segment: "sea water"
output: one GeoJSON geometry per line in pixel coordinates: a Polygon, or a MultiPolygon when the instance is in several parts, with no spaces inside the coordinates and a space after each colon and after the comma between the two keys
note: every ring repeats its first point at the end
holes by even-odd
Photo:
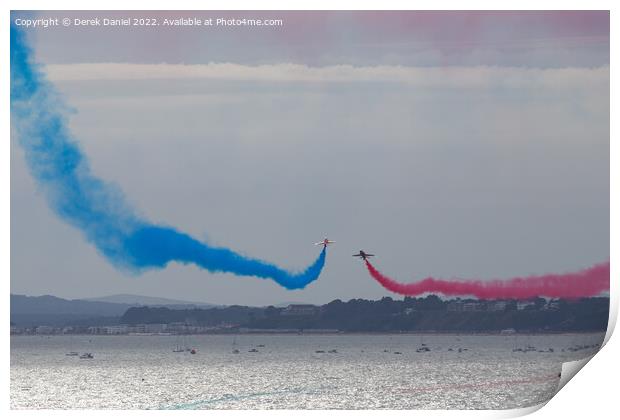
{"type": "Polygon", "coordinates": [[[592,334],[525,335],[359,334],[204,335],[184,336],[11,336],[10,404],[13,409],[501,409],[527,407],[549,400],[557,390],[562,362],[584,358],[596,352],[604,337],[604,332],[592,334]],[[73,351],[93,353],[94,359],[82,359],[66,354],[73,351]],[[177,347],[197,349],[196,353],[172,351],[177,347]]]}

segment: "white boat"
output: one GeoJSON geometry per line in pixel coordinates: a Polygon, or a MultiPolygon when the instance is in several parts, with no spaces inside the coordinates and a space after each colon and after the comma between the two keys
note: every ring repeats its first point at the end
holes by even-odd
{"type": "Polygon", "coordinates": [[[232,346],[233,348],[232,353],[235,354],[239,354],[240,352],[237,346],[236,335],[233,339],[232,346]]]}
{"type": "Polygon", "coordinates": [[[189,351],[191,350],[190,348],[186,346],[185,341],[185,337],[183,337],[182,342],[182,346],[177,336],[177,342],[176,346],[173,350],[173,352],[178,353],[189,351]]]}

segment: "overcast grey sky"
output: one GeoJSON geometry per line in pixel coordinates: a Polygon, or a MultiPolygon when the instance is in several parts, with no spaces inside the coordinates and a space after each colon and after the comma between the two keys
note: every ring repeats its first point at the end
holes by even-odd
{"type": "Polygon", "coordinates": [[[307,266],[320,250],[311,244],[327,235],[335,241],[320,279],[300,291],[287,291],[268,280],[209,273],[194,266],[172,265],[134,277],[113,268],[78,231],[55,217],[27,171],[20,146],[11,140],[11,292],[34,295],[47,294],[73,298],[130,293],[216,303],[269,304],[290,301],[324,303],[336,298],[377,298],[391,294],[371,279],[351,254],[361,249],[376,253],[376,267],[404,282],[422,277],[495,278],[580,269],[609,258],[609,28],[608,13],[507,15],[311,13],[285,13],[282,29],[231,29],[209,32],[186,29],[135,31],[56,29],[30,31],[36,55],[74,112],[69,124],[98,176],[118,184],[134,207],[149,220],[169,225],[216,244],[293,269],[307,266]]]}

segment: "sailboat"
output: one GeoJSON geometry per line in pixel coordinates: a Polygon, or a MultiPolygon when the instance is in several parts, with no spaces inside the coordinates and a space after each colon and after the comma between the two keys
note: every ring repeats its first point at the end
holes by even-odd
{"type": "MultiPolygon", "coordinates": [[[[67,356],[79,356],[79,353],[76,351],[70,351],[65,354],[67,356]]],[[[72,335],[70,338],[70,343],[71,347],[74,347],[74,338],[72,335]]]]}
{"type": "Polygon", "coordinates": [[[177,337],[177,342],[176,346],[173,350],[173,352],[177,353],[184,352],[186,351],[185,347],[180,345],[178,338],[177,337]]]}

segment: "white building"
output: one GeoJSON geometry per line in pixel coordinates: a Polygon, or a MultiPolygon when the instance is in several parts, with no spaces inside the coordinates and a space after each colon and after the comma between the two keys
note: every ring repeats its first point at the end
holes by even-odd
{"type": "Polygon", "coordinates": [[[308,304],[291,304],[281,311],[281,315],[286,316],[312,316],[317,314],[319,309],[317,306],[308,304]]]}
{"type": "Polygon", "coordinates": [[[535,307],[535,303],[532,301],[520,301],[518,302],[517,303],[517,310],[520,311],[528,309],[531,309],[535,307]]]}
{"type": "Polygon", "coordinates": [[[54,328],[50,326],[37,326],[35,330],[35,333],[38,334],[51,334],[54,332],[54,328]]]}
{"type": "Polygon", "coordinates": [[[465,312],[475,312],[484,310],[484,303],[478,302],[468,302],[463,304],[462,311],[465,312]]]}
{"type": "Polygon", "coordinates": [[[128,332],[128,327],[125,325],[116,325],[112,326],[108,326],[104,327],[105,329],[105,334],[112,335],[127,334],[128,332]]]}
{"type": "Polygon", "coordinates": [[[558,301],[549,301],[543,306],[543,310],[548,311],[552,311],[559,310],[560,308],[560,302],[558,301]]]}
{"type": "Polygon", "coordinates": [[[505,311],[508,304],[504,301],[494,301],[496,302],[489,303],[487,306],[487,310],[492,312],[499,311],[505,311]]]}

